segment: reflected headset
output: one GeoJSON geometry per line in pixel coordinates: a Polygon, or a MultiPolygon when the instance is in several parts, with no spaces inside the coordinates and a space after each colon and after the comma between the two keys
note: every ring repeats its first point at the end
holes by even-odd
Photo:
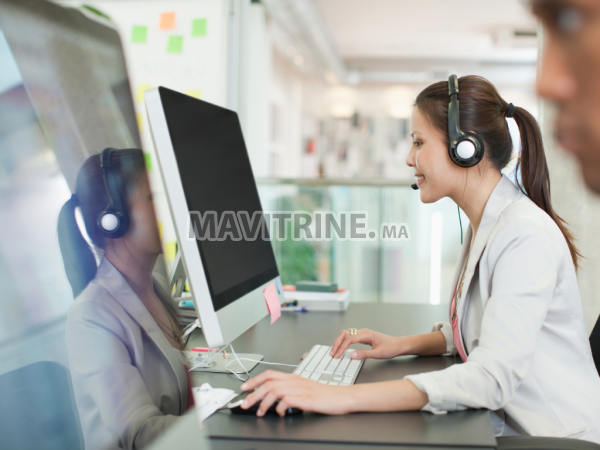
{"type": "MultiPolygon", "coordinates": [[[[460,129],[459,104],[457,97],[459,92],[457,75],[452,74],[448,80],[448,85],[450,101],[448,108],[448,123],[449,145],[448,150],[451,160],[460,167],[472,167],[479,163],[482,159],[485,151],[484,144],[480,137],[471,132],[465,132],[460,129]]],[[[419,189],[416,183],[410,186],[415,190],[419,189]]]]}
{"type": "Polygon", "coordinates": [[[111,161],[112,154],[117,150],[113,148],[105,148],[101,155],[101,165],[103,172],[103,177],[108,199],[108,206],[98,215],[97,224],[105,237],[113,239],[121,237],[127,232],[130,222],[127,212],[124,207],[121,199],[118,180],[112,170],[111,161]]]}

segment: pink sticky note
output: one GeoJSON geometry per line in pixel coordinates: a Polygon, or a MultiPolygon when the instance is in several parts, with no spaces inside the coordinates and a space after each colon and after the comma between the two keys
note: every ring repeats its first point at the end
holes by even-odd
{"type": "Polygon", "coordinates": [[[271,315],[271,325],[281,316],[281,309],[278,297],[277,295],[275,283],[271,283],[263,292],[265,296],[267,307],[271,315]]]}

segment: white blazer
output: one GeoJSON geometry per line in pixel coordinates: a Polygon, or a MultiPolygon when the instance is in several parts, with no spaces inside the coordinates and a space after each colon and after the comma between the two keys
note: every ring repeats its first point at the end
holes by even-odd
{"type": "MultiPolygon", "coordinates": [[[[107,259],[103,258],[95,278],[77,298],[71,307],[67,317],[66,338],[74,391],[81,421],[86,449],[138,449],[143,447],[168,427],[173,424],[186,409],[188,384],[186,370],[179,350],[173,348],[144,305],[120,273],[107,259]]],[[[156,295],[171,297],[166,289],[155,282],[156,295]]]]}
{"type": "MultiPolygon", "coordinates": [[[[600,379],[592,358],[574,267],[566,241],[556,223],[516,187],[507,177],[503,176],[487,202],[465,273],[462,299],[458,308],[459,330],[467,357],[467,363],[454,365],[444,370],[406,377],[428,395],[429,403],[422,409],[436,413],[473,408],[486,408],[496,412],[492,415],[496,435],[524,434],[531,435],[578,438],[600,443],[600,379]]],[[[473,232],[469,225],[455,271],[451,298],[468,254],[473,232]]],[[[446,338],[448,354],[456,354],[451,326],[446,322],[434,325],[434,330],[441,330],[446,338]]]]}

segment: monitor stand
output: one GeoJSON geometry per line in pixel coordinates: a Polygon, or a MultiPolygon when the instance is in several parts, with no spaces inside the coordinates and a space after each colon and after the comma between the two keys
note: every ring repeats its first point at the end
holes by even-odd
{"type": "MultiPolygon", "coordinates": [[[[245,360],[241,358],[246,358],[258,361],[262,361],[265,356],[258,354],[253,354],[237,353],[238,358],[240,358],[240,362],[243,366],[241,366],[235,358],[232,353],[228,353],[226,355],[222,352],[217,354],[209,367],[197,367],[192,371],[195,372],[231,373],[230,370],[238,374],[245,374],[246,371],[250,372],[259,363],[257,362],[245,360]],[[226,357],[228,354],[229,358],[226,357]]],[[[189,360],[189,353],[193,353],[195,357],[196,352],[190,352],[184,351],[189,360]]]]}
{"type": "MultiPolygon", "coordinates": [[[[264,359],[264,355],[256,354],[236,353],[241,362],[238,362],[232,353],[223,352],[217,354],[209,367],[197,367],[193,371],[203,372],[226,373],[231,373],[230,370],[240,374],[251,371],[259,362],[243,360],[245,358],[260,361],[264,359]]],[[[170,276],[170,288],[173,296],[173,300],[177,303],[182,300],[189,300],[194,301],[193,297],[182,297],[182,293],[184,288],[187,276],[181,254],[178,250],[174,263],[173,270],[170,276]]],[[[202,328],[198,318],[196,321],[184,328],[184,338],[196,328],[202,328]]],[[[189,359],[197,356],[198,352],[193,352],[183,351],[189,359]]]]}

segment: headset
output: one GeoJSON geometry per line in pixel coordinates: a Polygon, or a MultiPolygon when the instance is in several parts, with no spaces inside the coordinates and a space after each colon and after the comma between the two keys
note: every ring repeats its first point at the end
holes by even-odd
{"type": "MultiPolygon", "coordinates": [[[[459,92],[457,75],[452,74],[448,80],[448,86],[450,100],[448,108],[448,129],[449,143],[448,150],[450,158],[456,165],[466,168],[472,167],[478,164],[483,158],[485,151],[485,147],[481,138],[474,133],[469,132],[465,132],[460,129],[459,102],[457,97],[459,92]]],[[[415,190],[419,189],[416,183],[410,186],[415,190]]]]}
{"type": "Polygon", "coordinates": [[[122,237],[128,230],[130,224],[130,220],[127,212],[124,207],[119,190],[119,183],[115,175],[112,170],[111,159],[113,153],[118,150],[112,148],[105,148],[101,155],[101,165],[103,172],[103,177],[108,199],[108,206],[98,215],[97,224],[104,236],[108,238],[114,239],[122,237]]]}
{"type": "Polygon", "coordinates": [[[465,132],[460,129],[459,106],[459,102],[457,97],[459,92],[457,75],[451,75],[448,80],[450,102],[448,108],[449,155],[454,163],[461,167],[469,168],[475,166],[482,160],[485,151],[484,144],[480,137],[473,133],[469,132],[465,132]]]}
{"type": "MultiPolygon", "coordinates": [[[[457,75],[453,74],[448,78],[448,85],[450,101],[448,108],[448,129],[449,143],[448,150],[450,158],[456,165],[466,168],[472,167],[478,164],[483,158],[485,151],[485,147],[481,138],[474,133],[469,132],[465,132],[460,129],[459,102],[457,97],[459,92],[457,75]]],[[[463,241],[462,224],[459,208],[458,212],[461,231],[461,245],[463,241]]],[[[410,186],[415,190],[419,189],[416,183],[410,186]]]]}

